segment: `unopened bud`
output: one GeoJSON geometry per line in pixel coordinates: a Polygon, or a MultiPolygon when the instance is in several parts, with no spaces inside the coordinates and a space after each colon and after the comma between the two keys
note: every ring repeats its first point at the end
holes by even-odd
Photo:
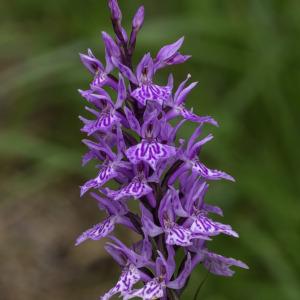
{"type": "Polygon", "coordinates": [[[122,17],[122,14],[117,0],[108,0],[108,4],[111,12],[112,19],[117,21],[121,21],[122,17]]]}
{"type": "Polygon", "coordinates": [[[141,6],[137,11],[134,17],[132,23],[132,27],[135,29],[133,30],[139,31],[141,28],[143,24],[144,20],[144,6],[141,6]]]}

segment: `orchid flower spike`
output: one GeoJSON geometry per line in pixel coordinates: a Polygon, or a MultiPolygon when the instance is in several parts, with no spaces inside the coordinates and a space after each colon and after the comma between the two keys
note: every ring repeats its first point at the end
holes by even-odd
{"type": "Polygon", "coordinates": [[[238,234],[229,224],[218,221],[215,217],[223,217],[223,211],[220,207],[210,204],[206,201],[209,182],[223,179],[233,181],[233,177],[225,172],[207,167],[200,156],[202,148],[214,138],[212,134],[202,137],[203,126],[219,126],[216,120],[209,116],[198,116],[188,105],[187,100],[191,93],[196,91],[197,82],[188,83],[191,77],[189,73],[184,81],[174,88],[174,79],[172,73],[163,85],[155,77],[158,71],[169,66],[183,63],[191,57],[180,52],[185,38],[181,37],[173,43],[165,45],[153,57],[150,52],[144,55],[135,67],[132,60],[137,40],[144,22],[145,10],[143,6],[138,8],[133,18],[130,36],[122,26],[123,15],[117,0],[107,0],[115,36],[102,32],[105,53],[104,64],[89,49],[87,54],[80,54],[81,61],[93,76],[89,88],[78,91],[87,103],[85,110],[91,117],[79,117],[83,124],[81,131],[88,136],[82,142],[88,149],[82,160],[83,166],[92,161],[97,161],[95,175],[80,186],[81,197],[89,193],[96,202],[99,209],[105,213],[106,217],[80,235],[75,242],[77,246],[88,240],[108,240],[104,247],[121,269],[121,274],[115,285],[99,299],[106,300],[118,296],[124,300],[138,298],[145,300],[161,299],[166,300],[178,299],[188,284],[188,280],[196,267],[203,267],[213,274],[221,276],[231,276],[235,273],[230,267],[249,268],[246,264],[238,260],[217,254],[209,250],[210,243],[220,235],[238,238],[238,234]],[[115,236],[117,226],[124,226],[131,232],[139,236],[137,242],[127,245],[115,236]],[[179,135],[181,127],[187,123],[195,123],[197,127],[188,139],[184,139],[179,135]]]}

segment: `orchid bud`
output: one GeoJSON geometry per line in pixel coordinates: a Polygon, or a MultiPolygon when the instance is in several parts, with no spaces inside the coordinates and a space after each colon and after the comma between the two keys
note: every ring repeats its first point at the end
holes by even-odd
{"type": "Polygon", "coordinates": [[[111,12],[111,16],[113,20],[120,22],[122,19],[122,13],[121,11],[117,0],[108,0],[108,4],[111,12]]]}
{"type": "Polygon", "coordinates": [[[143,25],[144,19],[144,6],[141,6],[137,11],[134,17],[132,22],[132,26],[134,30],[139,31],[143,25]]]}

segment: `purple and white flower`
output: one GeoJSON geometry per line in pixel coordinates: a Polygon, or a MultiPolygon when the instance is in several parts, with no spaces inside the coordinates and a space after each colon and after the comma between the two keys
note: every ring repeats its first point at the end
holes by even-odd
{"type": "Polygon", "coordinates": [[[80,54],[81,61],[84,65],[94,76],[91,84],[91,88],[94,89],[101,87],[105,85],[109,85],[110,87],[115,88],[116,86],[115,81],[108,76],[113,70],[115,68],[112,62],[112,56],[117,58],[121,55],[120,51],[118,47],[114,41],[106,32],[102,32],[102,36],[105,46],[105,56],[106,66],[104,67],[102,63],[94,56],[93,52],[89,48],[87,54],[80,54]]]}
{"type": "MultiPolygon", "coordinates": [[[[197,86],[197,82],[192,82],[189,86],[185,87],[185,85],[190,78],[192,76],[188,75],[186,79],[179,86],[172,99],[170,99],[168,104],[172,109],[167,113],[166,120],[170,120],[178,116],[181,116],[182,118],[192,122],[201,123],[199,124],[205,123],[209,123],[215,126],[218,126],[218,124],[212,117],[208,116],[199,116],[194,113],[193,114],[193,109],[187,109],[184,104],[185,101],[190,92],[197,86]]],[[[170,81],[173,82],[173,79],[170,81]]]]}
{"type": "Polygon", "coordinates": [[[98,202],[101,209],[106,210],[109,215],[105,220],[95,225],[91,228],[82,233],[77,239],[75,245],[77,246],[85,241],[89,239],[94,240],[99,240],[103,238],[108,236],[114,229],[117,223],[124,224],[125,226],[132,227],[126,216],[125,216],[128,210],[127,207],[122,204],[117,202],[111,203],[108,199],[100,197],[97,195],[93,195],[98,202]]]}
{"type": "Polygon", "coordinates": [[[135,177],[134,177],[130,183],[124,187],[117,191],[113,191],[108,189],[104,192],[108,194],[107,195],[115,200],[120,200],[120,199],[133,197],[134,199],[138,199],[145,195],[146,195],[152,192],[152,188],[147,184],[147,180],[145,179],[143,175],[139,175],[135,177]]]}
{"type": "Polygon", "coordinates": [[[154,72],[155,72],[153,60],[150,55],[148,52],[142,59],[138,65],[136,69],[136,75],[126,66],[121,63],[121,62],[114,58],[113,61],[115,65],[121,72],[125,77],[129,79],[132,83],[138,86],[132,91],[131,96],[142,105],[145,106],[148,101],[153,101],[157,103],[162,104],[168,100],[171,95],[171,89],[169,85],[164,86],[160,86],[153,83],[154,72]]]}
{"type": "Polygon", "coordinates": [[[119,280],[115,286],[99,299],[103,300],[107,300],[119,293],[125,298],[127,294],[131,292],[132,288],[134,285],[136,283],[141,279],[140,276],[139,270],[132,264],[130,264],[130,265],[123,269],[122,273],[119,280]]]}

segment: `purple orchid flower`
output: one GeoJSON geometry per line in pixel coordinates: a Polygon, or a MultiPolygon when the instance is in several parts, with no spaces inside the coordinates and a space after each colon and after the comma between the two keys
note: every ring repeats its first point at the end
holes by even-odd
{"type": "Polygon", "coordinates": [[[110,237],[116,244],[108,242],[105,247],[107,251],[120,265],[123,269],[119,280],[115,286],[99,299],[105,300],[109,299],[118,293],[124,297],[125,297],[131,292],[134,285],[141,280],[149,280],[150,278],[140,269],[146,266],[152,268],[156,265],[150,261],[152,253],[151,245],[148,239],[146,238],[133,245],[133,249],[130,249],[126,246],[120,241],[114,237],[110,237]]]}
{"type": "Polygon", "coordinates": [[[138,65],[136,69],[136,75],[126,66],[121,63],[121,62],[114,58],[113,61],[117,67],[125,77],[129,79],[132,83],[138,86],[131,94],[132,97],[142,105],[145,106],[148,101],[154,101],[160,104],[168,100],[171,94],[171,90],[169,86],[160,86],[153,83],[154,69],[154,65],[153,60],[148,52],[142,59],[138,65]]]}
{"type": "Polygon", "coordinates": [[[211,273],[215,275],[229,277],[233,276],[235,272],[230,267],[234,266],[245,269],[250,269],[246,264],[239,260],[232,258],[225,257],[221,255],[211,252],[206,248],[204,244],[200,244],[195,242],[193,246],[189,248],[190,251],[195,252],[192,262],[192,269],[200,262],[204,264],[202,265],[211,273]]]}
{"type": "Polygon", "coordinates": [[[136,284],[141,279],[140,274],[138,270],[135,266],[134,264],[129,264],[128,266],[124,268],[121,275],[119,280],[115,286],[99,299],[103,300],[107,300],[119,293],[123,296],[127,297],[126,296],[132,289],[135,283],[136,284]]]}
{"type": "Polygon", "coordinates": [[[81,188],[80,196],[83,196],[88,190],[92,189],[98,189],[102,187],[106,183],[112,179],[116,178],[120,181],[127,178],[132,173],[130,164],[128,162],[122,161],[123,156],[122,151],[124,150],[122,146],[124,144],[120,141],[124,139],[123,138],[122,134],[118,128],[117,132],[118,146],[118,153],[116,154],[112,152],[109,146],[103,141],[98,144],[94,142],[87,140],[82,141],[92,150],[99,151],[106,156],[102,159],[103,163],[100,167],[97,177],[94,178],[86,182],[81,188]]]}
{"type": "Polygon", "coordinates": [[[181,205],[180,201],[176,192],[174,189],[169,189],[165,196],[161,201],[158,212],[158,215],[160,226],[156,225],[150,212],[141,204],[143,230],[145,234],[154,237],[159,235],[163,233],[165,234],[165,241],[167,245],[175,245],[183,247],[187,247],[192,245],[192,239],[202,239],[209,240],[209,237],[198,232],[193,232],[188,226],[180,225],[176,223],[176,217],[175,212],[177,215],[186,216],[186,214],[181,205]]]}
{"type": "Polygon", "coordinates": [[[216,275],[225,276],[233,276],[235,272],[229,268],[232,266],[235,266],[246,269],[250,269],[249,268],[246,264],[241,261],[232,258],[228,258],[205,250],[203,252],[204,259],[203,257],[203,263],[204,267],[210,271],[212,273],[216,275]]]}
{"type": "Polygon", "coordinates": [[[118,98],[115,104],[112,101],[108,93],[104,89],[99,88],[95,91],[88,91],[84,92],[80,91],[83,96],[98,109],[102,109],[100,113],[97,111],[88,107],[86,109],[97,117],[97,119],[92,121],[84,118],[80,117],[84,124],[82,131],[90,135],[91,135],[98,131],[105,132],[111,129],[113,125],[118,123],[124,121],[122,116],[117,110],[122,106],[123,102],[126,98],[126,88],[124,80],[122,76],[123,75],[119,75],[118,94],[118,98]]]}
{"type": "Polygon", "coordinates": [[[166,117],[167,120],[170,120],[180,115],[183,118],[189,121],[199,123],[209,123],[215,126],[218,126],[218,124],[212,117],[208,116],[197,116],[197,115],[193,113],[193,109],[190,110],[185,107],[184,103],[189,93],[197,86],[197,82],[192,82],[189,86],[185,87],[185,85],[187,82],[191,77],[190,73],[186,79],[179,86],[172,100],[170,101],[169,102],[169,106],[172,108],[168,113],[166,117]]]}
{"type": "Polygon", "coordinates": [[[197,82],[187,83],[191,76],[186,77],[173,94],[174,78],[170,74],[166,85],[158,85],[155,80],[156,73],[163,68],[185,62],[190,56],[179,53],[185,38],[181,38],[174,43],[163,46],[153,59],[150,53],[146,53],[135,67],[132,59],[135,50],[137,38],[144,22],[145,11],[143,6],[139,7],[133,18],[130,36],[122,26],[122,13],[117,0],[107,0],[115,36],[102,32],[102,36],[105,47],[105,66],[93,54],[91,50],[80,56],[83,63],[94,77],[89,90],[78,90],[88,104],[86,110],[93,115],[93,119],[80,118],[84,125],[81,131],[90,138],[82,140],[89,150],[82,158],[83,166],[93,160],[97,161],[97,174],[81,186],[81,196],[92,190],[90,194],[96,201],[98,208],[106,213],[104,220],[87,230],[76,239],[76,246],[89,239],[97,241],[103,238],[110,238],[104,247],[122,269],[119,279],[113,287],[99,299],[108,300],[117,295],[125,300],[136,298],[147,300],[159,299],[166,300],[178,300],[185,288],[194,268],[201,265],[214,275],[231,276],[235,273],[230,267],[235,266],[246,269],[247,265],[236,259],[224,257],[208,250],[208,245],[216,237],[221,234],[238,238],[238,234],[230,225],[216,221],[212,215],[223,216],[222,208],[208,203],[205,197],[209,186],[207,182],[224,179],[234,181],[233,177],[225,172],[208,168],[199,157],[202,147],[214,137],[210,134],[199,140],[203,126],[207,123],[218,127],[218,123],[211,116],[198,116],[187,106],[186,101],[191,92],[197,86],[197,82]],[[122,225],[139,237],[137,242],[126,245],[114,236],[115,225],[122,225]],[[181,138],[179,130],[187,121],[200,124],[187,141],[181,138]],[[131,203],[132,198],[138,205],[131,203]],[[114,182],[114,189],[109,185],[114,182]]]}
{"type": "Polygon", "coordinates": [[[172,44],[167,45],[161,48],[158,53],[154,61],[154,67],[155,71],[156,71],[162,68],[172,65],[180,64],[185,62],[192,56],[188,55],[182,55],[179,51],[179,50],[182,45],[184,41],[184,37],[183,37],[179,39],[179,40],[172,44]]]}
{"type": "Polygon", "coordinates": [[[106,189],[105,193],[111,198],[115,200],[120,200],[120,199],[133,197],[134,199],[138,199],[145,195],[146,195],[152,192],[152,188],[147,184],[147,180],[145,178],[143,174],[140,174],[135,177],[132,180],[129,184],[117,191],[113,191],[108,189],[106,189]]]}
{"type": "Polygon", "coordinates": [[[130,115],[128,111],[127,112],[128,119],[131,119],[130,123],[135,124],[135,125],[131,127],[134,130],[142,137],[142,141],[138,144],[127,149],[126,154],[131,163],[136,164],[141,162],[145,162],[150,165],[153,170],[156,170],[157,164],[163,160],[165,160],[175,155],[176,153],[176,148],[172,146],[166,144],[160,143],[160,134],[161,124],[165,121],[162,119],[158,120],[157,116],[159,111],[154,110],[153,112],[144,118],[144,123],[142,127],[140,127],[138,122],[134,116],[130,115]]]}
{"type": "Polygon", "coordinates": [[[106,210],[109,216],[102,222],[95,225],[91,228],[82,233],[77,239],[75,245],[77,246],[85,241],[89,239],[94,240],[99,240],[109,235],[114,229],[117,223],[122,224],[129,227],[129,228],[133,228],[127,217],[124,216],[128,212],[128,208],[124,204],[117,202],[111,202],[107,199],[101,197],[93,193],[94,198],[99,202],[99,207],[104,210],[106,210]]]}
{"type": "MultiPolygon", "coordinates": [[[[204,203],[204,196],[207,191],[209,186],[206,182],[202,182],[198,180],[196,180],[189,193],[187,193],[187,198],[185,201],[185,207],[188,209],[185,212],[188,218],[185,223],[186,227],[189,223],[191,232],[197,234],[201,234],[209,237],[218,235],[223,234],[235,237],[239,237],[238,233],[234,231],[230,225],[223,224],[219,222],[214,221],[208,217],[208,213],[215,213],[223,216],[223,213],[221,209],[215,206],[209,205],[204,203]]],[[[184,216],[184,213],[181,214],[184,216]]]]}
{"type": "Polygon", "coordinates": [[[197,142],[196,141],[198,137],[201,133],[203,124],[201,124],[195,131],[192,135],[186,147],[185,151],[182,151],[181,156],[182,160],[185,162],[173,175],[168,184],[173,184],[180,175],[189,171],[193,171],[191,172],[207,180],[219,180],[224,179],[235,182],[235,180],[232,176],[220,170],[210,169],[206,166],[199,160],[198,155],[204,144],[213,139],[213,137],[210,133],[208,136],[197,142]]]}
{"type": "Polygon", "coordinates": [[[106,32],[102,32],[102,36],[105,46],[105,56],[106,66],[103,65],[100,60],[95,57],[91,49],[88,49],[87,54],[80,54],[81,61],[84,65],[94,76],[91,84],[91,88],[94,89],[107,85],[115,89],[116,85],[115,81],[110,77],[108,76],[115,68],[112,62],[112,57],[119,58],[121,54],[118,47],[114,41],[106,32]]]}
{"type": "Polygon", "coordinates": [[[184,285],[192,270],[191,257],[188,252],[183,270],[181,272],[175,280],[171,280],[176,268],[176,264],[174,258],[175,252],[173,247],[168,246],[168,259],[166,260],[162,254],[158,250],[158,257],[156,260],[156,266],[155,271],[156,277],[148,281],[142,288],[133,290],[131,292],[124,296],[123,300],[131,299],[136,297],[144,300],[161,299],[167,299],[167,294],[166,289],[170,288],[174,290],[180,290],[184,285]]]}

